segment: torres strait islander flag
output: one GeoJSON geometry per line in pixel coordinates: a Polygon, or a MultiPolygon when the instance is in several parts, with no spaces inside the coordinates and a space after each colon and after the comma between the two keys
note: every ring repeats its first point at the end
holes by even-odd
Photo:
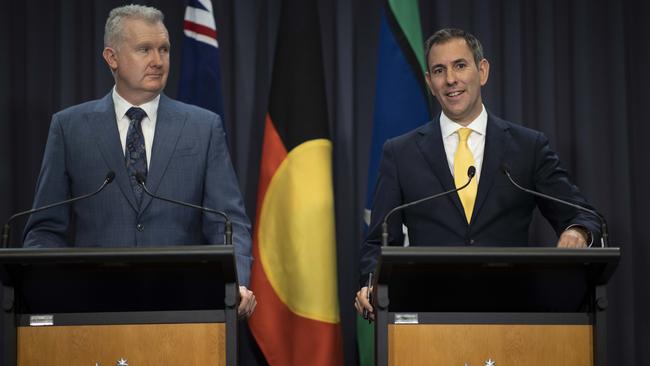
{"type": "MultiPolygon", "coordinates": [[[[369,224],[373,197],[381,156],[382,148],[387,139],[403,134],[427,122],[431,117],[429,96],[424,79],[425,63],[423,40],[419,13],[418,0],[384,0],[378,36],[377,68],[372,137],[368,171],[367,200],[364,221],[369,224]]],[[[360,362],[361,366],[374,365],[374,327],[360,317],[357,317],[357,332],[360,362]]]]}
{"type": "Polygon", "coordinates": [[[253,249],[255,260],[252,271],[251,285],[259,305],[248,323],[269,365],[339,365],[343,363],[338,297],[332,174],[332,144],[329,133],[317,0],[283,0],[273,70],[269,104],[265,122],[253,249]]]}
{"type": "Polygon", "coordinates": [[[221,88],[221,79],[219,63],[219,47],[217,39],[217,32],[211,0],[190,0],[186,8],[184,18],[184,34],[178,100],[205,108],[219,114],[223,119],[223,98],[221,88]]]}

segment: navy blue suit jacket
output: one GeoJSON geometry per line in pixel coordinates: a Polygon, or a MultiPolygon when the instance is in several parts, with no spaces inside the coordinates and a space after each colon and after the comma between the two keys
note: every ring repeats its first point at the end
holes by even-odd
{"type": "MultiPolygon", "coordinates": [[[[97,195],[74,204],[44,211],[30,217],[25,229],[24,247],[96,246],[131,247],[214,244],[224,244],[224,226],[222,217],[154,199],[144,194],[142,202],[138,207],[128,176],[116,121],[112,98],[110,93],[104,98],[68,108],[53,115],[33,206],[37,207],[95,191],[110,170],[115,172],[115,181],[97,195]],[[74,233],[67,232],[73,219],[74,233]]],[[[239,281],[241,285],[249,285],[251,258],[250,222],[246,215],[236,177],[230,159],[220,116],[209,111],[173,100],[161,94],[158,108],[155,134],[147,177],[147,187],[156,195],[196,204],[226,212],[233,222],[233,232],[239,281]]]]}
{"type": "MultiPolygon", "coordinates": [[[[576,186],[571,183],[567,173],[560,165],[559,157],[550,148],[547,138],[541,133],[501,119],[489,114],[488,119],[484,156],[476,201],[471,220],[468,225],[459,197],[456,193],[409,208],[395,214],[389,221],[389,245],[399,245],[403,242],[402,223],[407,226],[411,246],[528,246],[528,231],[534,209],[536,205],[558,234],[571,225],[581,225],[590,230],[594,238],[600,237],[598,219],[574,209],[549,201],[536,198],[515,188],[501,171],[501,165],[508,164],[514,179],[524,187],[582,204],[589,207],[576,186]]],[[[454,180],[447,161],[438,118],[406,134],[387,141],[384,146],[375,191],[369,233],[361,249],[361,280],[363,284],[367,274],[374,271],[381,244],[381,222],[388,211],[399,205],[454,188],[454,180]]]]}

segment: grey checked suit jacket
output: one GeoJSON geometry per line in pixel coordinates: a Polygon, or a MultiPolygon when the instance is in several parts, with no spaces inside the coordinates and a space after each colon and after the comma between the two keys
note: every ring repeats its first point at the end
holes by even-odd
{"type": "MultiPolygon", "coordinates": [[[[221,217],[154,199],[145,194],[139,208],[126,172],[123,150],[120,141],[112,98],[110,93],[103,98],[71,107],[55,114],[52,120],[34,201],[36,207],[92,192],[98,188],[109,171],[115,172],[115,181],[98,195],[71,205],[45,211],[31,216],[25,226],[24,247],[103,246],[114,247],[191,245],[224,243],[224,226],[221,217]]],[[[220,116],[209,111],[173,100],[161,94],[146,186],[155,194],[227,212],[232,221],[239,281],[241,285],[248,285],[250,275],[251,255],[250,221],[246,215],[236,177],[230,159],[220,116]]]]}

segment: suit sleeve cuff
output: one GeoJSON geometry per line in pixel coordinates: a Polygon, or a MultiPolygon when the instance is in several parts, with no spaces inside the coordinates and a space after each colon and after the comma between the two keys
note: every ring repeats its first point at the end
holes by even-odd
{"type": "Polygon", "coordinates": [[[369,273],[365,273],[367,274],[362,274],[359,280],[359,288],[368,287],[368,283],[370,275],[369,273]]]}

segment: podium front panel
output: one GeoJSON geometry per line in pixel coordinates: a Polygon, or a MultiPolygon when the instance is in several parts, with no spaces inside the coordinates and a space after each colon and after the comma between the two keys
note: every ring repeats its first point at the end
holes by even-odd
{"type": "Polygon", "coordinates": [[[389,325],[388,334],[389,343],[388,347],[389,365],[397,366],[424,365],[489,365],[489,360],[493,360],[495,365],[543,365],[566,366],[593,366],[592,329],[591,325],[524,325],[482,324],[419,324],[417,325],[389,325]]]}
{"type": "Polygon", "coordinates": [[[122,359],[131,365],[226,365],[225,343],[226,335],[225,324],[219,323],[197,324],[162,324],[83,326],[18,327],[18,336],[17,364],[21,366],[84,365],[115,365],[122,359]]]}

